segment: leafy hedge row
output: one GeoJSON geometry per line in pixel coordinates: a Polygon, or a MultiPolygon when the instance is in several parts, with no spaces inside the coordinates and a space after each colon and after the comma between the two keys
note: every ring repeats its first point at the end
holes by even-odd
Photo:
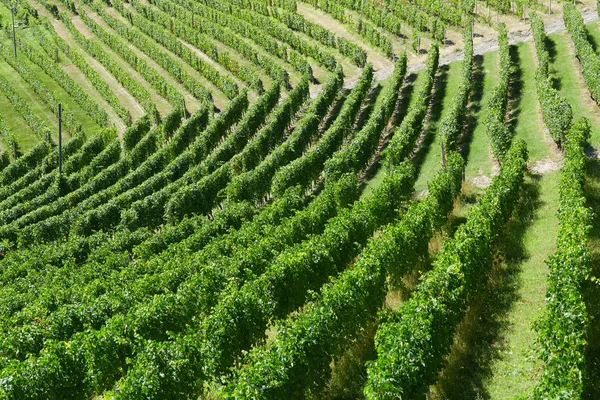
{"type": "MultiPolygon", "coordinates": [[[[48,183],[48,176],[57,173],[58,159],[58,150],[54,147],[41,162],[30,166],[29,172],[15,179],[9,184],[5,184],[0,190],[0,210],[4,210],[9,209],[21,202],[29,200],[29,197],[23,197],[23,194],[30,192],[29,188],[36,185],[41,178],[48,183]]],[[[101,146],[105,143],[102,139],[102,135],[98,135],[90,139],[84,146],[85,138],[84,134],[80,133],[69,140],[63,148],[63,172],[66,176],[71,173],[74,166],[79,167],[86,159],[87,154],[101,151],[101,146]],[[98,140],[101,141],[98,147],[98,140]]]]}
{"type": "Polygon", "coordinates": [[[209,105],[204,105],[176,131],[168,145],[154,154],[138,167],[136,181],[128,190],[123,191],[121,185],[112,188],[113,194],[108,194],[109,200],[103,204],[87,211],[81,213],[79,217],[72,223],[71,231],[78,235],[89,235],[92,231],[106,230],[117,224],[120,220],[121,210],[127,207],[134,201],[142,199],[158,190],[170,182],[169,177],[161,174],[166,168],[206,127],[209,120],[209,105]]]}
{"type": "Polygon", "coordinates": [[[345,138],[352,135],[356,117],[371,86],[373,75],[372,67],[368,64],[363,70],[358,81],[345,101],[339,114],[334,123],[323,135],[302,157],[298,158],[279,170],[274,176],[271,189],[272,194],[276,196],[281,195],[290,186],[300,185],[305,188],[321,175],[325,161],[342,145],[345,138]]]}
{"type": "Polygon", "coordinates": [[[541,18],[535,13],[531,13],[531,24],[534,37],[539,66],[535,75],[536,87],[544,121],[549,129],[550,135],[560,148],[567,132],[571,126],[573,115],[571,107],[557,89],[554,88],[552,80],[549,74],[549,63],[550,57],[546,45],[546,37],[544,24],[541,18]]]}
{"type": "MultiPolygon", "coordinates": [[[[200,81],[188,73],[184,65],[160,47],[161,45],[178,55],[177,50],[186,47],[174,38],[164,34],[160,27],[152,26],[148,29],[143,31],[136,27],[132,27],[106,12],[104,6],[94,1],[92,8],[101,19],[119,35],[154,60],[197,99],[207,101],[212,101],[212,93],[200,81]]],[[[228,78],[223,77],[213,66],[196,56],[192,65],[197,70],[230,98],[235,97],[238,93],[237,85],[228,78]]],[[[188,53],[191,57],[192,52],[188,47],[188,53]]]]}
{"type": "Polygon", "coordinates": [[[5,186],[13,182],[17,179],[22,176],[41,162],[48,154],[52,148],[48,143],[42,142],[34,147],[26,154],[14,161],[0,172],[0,186],[5,186]]]}
{"type": "Polygon", "coordinates": [[[65,13],[60,13],[59,18],[80,46],[91,56],[100,62],[131,95],[136,99],[146,112],[152,115],[156,114],[156,107],[153,103],[149,92],[128,73],[103,49],[101,45],[87,39],[73,24],[69,15],[65,13]]]}
{"type": "MultiPolygon", "coordinates": [[[[39,78],[35,72],[28,68],[24,59],[15,59],[11,51],[0,42],[0,51],[2,55],[7,62],[33,90],[39,97],[52,113],[57,114],[57,109],[59,102],[54,95],[48,88],[39,78]]],[[[5,95],[30,126],[33,131],[43,140],[51,142],[51,130],[37,115],[30,110],[29,106],[11,84],[4,85],[5,79],[3,78],[0,82],[3,91],[5,95]],[[32,113],[28,116],[26,113],[32,113]]],[[[82,130],[81,126],[71,110],[63,110],[62,114],[64,127],[73,134],[82,130]]]]}
{"type": "Polygon", "coordinates": [[[347,146],[336,153],[326,161],[324,169],[326,178],[336,178],[347,172],[353,172],[357,173],[368,164],[378,148],[380,141],[387,131],[388,124],[394,112],[399,95],[401,86],[405,76],[407,68],[407,59],[404,52],[396,62],[394,71],[384,91],[377,100],[378,102],[376,107],[363,129],[354,136],[347,146]]]}
{"type": "MultiPolygon", "coordinates": [[[[163,97],[176,107],[183,103],[183,97],[176,88],[167,81],[164,76],[148,65],[146,61],[136,55],[121,38],[108,32],[91,17],[86,13],[81,13],[80,18],[97,38],[104,43],[116,53],[136,71],[163,97]]],[[[167,62],[172,62],[176,65],[172,59],[149,42],[145,43],[152,46],[140,50],[147,51],[147,55],[168,71],[170,70],[167,62]]],[[[142,45],[142,43],[136,43],[142,45]]]]}
{"type": "Polygon", "coordinates": [[[409,156],[421,132],[423,123],[428,110],[439,62],[439,50],[437,46],[432,46],[426,62],[426,67],[424,73],[424,77],[419,88],[415,92],[415,96],[421,100],[414,103],[409,109],[401,124],[395,131],[389,142],[388,146],[382,153],[383,157],[386,158],[391,166],[403,161],[407,157],[409,156]]]}
{"type": "MultiPolygon", "coordinates": [[[[121,179],[138,166],[156,151],[158,138],[162,131],[157,128],[143,138],[133,151],[129,152],[117,162],[93,176],[90,180],[67,195],[59,198],[51,203],[36,209],[9,224],[0,228],[3,236],[15,243],[18,238],[22,245],[27,245],[33,242],[41,242],[59,237],[67,233],[72,219],[78,215],[77,211],[83,209],[100,200],[103,196],[98,194],[113,185],[118,184],[121,179]]],[[[175,109],[165,120],[181,117],[181,112],[175,109]]]]}
{"type": "Polygon", "coordinates": [[[35,37],[38,42],[45,50],[47,54],[58,54],[59,49],[86,77],[87,79],[114,110],[124,123],[128,126],[133,122],[129,110],[125,108],[113,91],[95,69],[93,69],[83,55],[76,49],[71,48],[64,39],[57,35],[48,19],[45,17],[40,18],[40,25],[35,25],[31,28],[35,33],[35,37]],[[48,39],[46,32],[50,33],[51,39],[48,39]]]}
{"type": "Polygon", "coordinates": [[[566,2],[563,9],[563,16],[565,24],[573,42],[575,49],[575,54],[581,65],[583,76],[592,97],[600,105],[600,57],[596,52],[592,45],[588,40],[587,31],[581,14],[573,4],[566,2]]]}
{"type": "Polygon", "coordinates": [[[398,312],[379,325],[375,340],[378,358],[368,364],[368,381],[364,391],[367,399],[419,398],[423,396],[429,386],[434,383],[444,359],[453,342],[456,328],[467,310],[469,294],[486,279],[492,260],[494,241],[507,222],[519,197],[527,160],[527,150],[524,141],[517,141],[506,154],[499,176],[495,177],[476,207],[469,212],[466,223],[459,227],[453,239],[445,242],[431,270],[424,274],[410,300],[404,303],[398,312]]]}
{"type": "Polygon", "coordinates": [[[311,103],[309,107],[300,120],[296,123],[293,131],[288,137],[285,142],[275,149],[255,168],[236,176],[227,187],[227,197],[232,200],[246,200],[256,202],[269,192],[275,175],[279,169],[301,156],[306,147],[319,135],[319,125],[331,107],[343,84],[343,73],[340,66],[334,75],[323,87],[321,91],[311,103]]]}
{"type": "Polygon", "coordinates": [[[209,377],[215,378],[227,373],[244,350],[248,350],[256,343],[262,340],[269,321],[273,318],[281,318],[306,302],[310,290],[316,290],[330,278],[340,272],[346,264],[354,258],[377,228],[396,219],[398,210],[412,193],[414,180],[414,170],[408,162],[390,173],[372,195],[355,203],[352,208],[339,214],[328,222],[323,233],[279,253],[260,275],[239,286],[231,286],[221,296],[213,311],[202,324],[203,340],[202,344],[204,371],[209,377]]]}
{"type": "Polygon", "coordinates": [[[567,135],[565,142],[565,163],[561,171],[559,209],[558,213],[559,227],[556,252],[552,254],[547,262],[550,270],[546,295],[546,308],[541,318],[536,325],[538,340],[541,346],[540,356],[544,363],[542,376],[534,391],[535,398],[581,398],[583,394],[583,372],[585,364],[586,336],[587,329],[590,322],[583,296],[583,285],[590,273],[590,252],[588,248],[589,234],[592,228],[593,211],[587,207],[584,187],[585,177],[586,157],[584,151],[590,136],[590,127],[586,119],[580,119],[567,135]]]}
{"type": "Polygon", "coordinates": [[[494,89],[487,105],[487,112],[485,116],[485,127],[491,143],[492,152],[495,158],[502,163],[505,154],[511,146],[512,138],[512,134],[505,123],[508,104],[509,85],[511,70],[511,61],[509,49],[508,37],[505,24],[501,22],[498,26],[498,36],[500,59],[500,79],[499,83],[494,89]]]}
{"type": "Polygon", "coordinates": [[[464,58],[462,64],[460,80],[456,93],[452,99],[447,111],[440,123],[439,134],[445,152],[458,150],[457,149],[461,134],[464,130],[467,114],[465,111],[467,108],[472,88],[473,74],[473,37],[472,24],[468,22],[463,33],[464,49],[464,58]]]}
{"type": "Polygon", "coordinates": [[[365,66],[367,61],[367,57],[366,53],[360,46],[349,40],[341,37],[337,37],[332,32],[321,26],[308,20],[301,15],[293,11],[272,7],[266,7],[263,9],[256,7],[251,10],[261,13],[266,16],[275,18],[280,21],[292,30],[302,32],[326,46],[336,48],[342,55],[347,57],[356,65],[361,68],[365,66]]]}
{"type": "MultiPolygon", "coordinates": [[[[282,218],[288,216],[302,204],[299,191],[295,190],[275,203],[240,230],[239,234],[225,235],[200,253],[191,253],[185,245],[173,254],[169,251],[151,262],[128,265],[127,254],[119,264],[128,266],[124,274],[117,274],[102,280],[106,285],[107,294],[101,298],[94,296],[78,301],[77,313],[83,322],[88,321],[98,330],[77,333],[69,342],[49,342],[38,358],[31,358],[22,362],[15,361],[3,371],[4,376],[13,376],[12,383],[2,389],[16,395],[22,394],[43,393],[50,398],[60,398],[66,393],[74,393],[78,396],[100,392],[109,388],[128,368],[124,358],[131,356],[133,351],[140,351],[149,337],[164,340],[165,329],[184,329],[186,317],[188,321],[199,308],[193,304],[210,304],[229,279],[221,279],[222,275],[236,272],[224,268],[232,246],[245,250],[253,243],[257,244],[269,237],[273,245],[281,246],[292,240],[300,240],[321,227],[342,201],[345,205],[356,192],[356,183],[345,182],[345,187],[339,186],[323,195],[322,200],[282,225],[282,218]],[[222,254],[223,262],[200,267],[218,254],[222,254]],[[108,304],[103,300],[122,292],[127,286],[129,295],[125,297],[118,296],[108,304]],[[111,318],[107,323],[94,323],[100,318],[111,318]],[[65,346],[75,352],[54,351],[65,346]],[[134,285],[134,280],[152,271],[134,285]],[[49,368],[39,368],[38,365],[53,365],[49,368]],[[196,290],[201,287],[208,290],[196,290]]],[[[78,325],[62,325],[70,329],[58,331],[64,338],[80,329],[78,325]]],[[[106,262],[90,264],[90,268],[103,269],[106,262]]],[[[59,316],[67,323],[72,313],[59,316]]],[[[272,249],[268,247],[263,250],[265,257],[272,249]]],[[[148,368],[145,373],[153,373],[148,368]]]]}
{"type": "Polygon", "coordinates": [[[207,172],[205,162],[208,156],[214,153],[211,163],[211,173],[223,162],[227,161],[233,152],[247,139],[244,135],[250,130],[257,130],[279,99],[279,87],[275,86],[265,92],[251,108],[244,114],[248,105],[246,92],[232,100],[217,118],[213,119],[208,127],[190,147],[170,164],[163,173],[173,181],[162,189],[133,203],[127,208],[121,211],[121,225],[131,229],[136,229],[141,226],[158,226],[164,223],[164,207],[174,193],[181,188],[198,180],[207,172]]]}
{"type": "MultiPolygon", "coordinates": [[[[173,24],[173,33],[203,51],[223,65],[228,64],[222,58],[230,60],[236,59],[227,53],[219,52],[210,39],[214,38],[227,45],[257,66],[265,70],[268,75],[284,88],[289,87],[289,76],[287,71],[282,67],[269,55],[259,53],[232,31],[208,20],[174,3],[167,1],[150,0],[150,3],[164,12],[146,7],[137,1],[133,0],[132,4],[136,11],[147,19],[165,26],[170,25],[171,16],[177,17],[173,24]]],[[[264,46],[268,53],[279,57],[279,52],[274,51],[272,46],[264,46]]]]}
{"type": "Polygon", "coordinates": [[[241,369],[235,372],[235,378],[228,386],[224,398],[284,399],[290,397],[301,398],[307,389],[321,388],[329,381],[331,360],[339,357],[351,341],[356,338],[376,314],[386,295],[385,273],[400,274],[408,273],[427,250],[428,243],[434,233],[446,220],[454,205],[454,198],[460,192],[464,162],[456,152],[448,156],[447,169],[439,173],[429,184],[429,194],[421,201],[412,203],[399,222],[390,224],[371,239],[354,265],[345,270],[336,280],[323,286],[319,295],[296,312],[291,314],[284,320],[276,323],[276,335],[269,343],[255,348],[244,358],[241,369]]]}
{"type": "MultiPolygon", "coordinates": [[[[259,99],[243,116],[240,122],[230,131],[222,131],[208,130],[209,136],[202,135],[201,140],[193,145],[194,149],[189,154],[196,162],[190,165],[190,158],[176,160],[173,171],[172,181],[162,189],[136,203],[128,210],[124,210],[121,214],[122,223],[128,227],[144,225],[157,226],[163,223],[168,210],[166,206],[172,201],[176,203],[177,193],[181,194],[190,186],[211,175],[243,149],[247,143],[264,123],[268,115],[275,107],[279,99],[280,87],[276,85],[267,90],[259,99]]],[[[213,178],[220,177],[216,174],[213,178]]]]}
{"type": "Polygon", "coordinates": [[[108,168],[119,160],[121,155],[121,147],[114,134],[111,142],[97,155],[90,160],[89,164],[75,173],[59,177],[54,174],[39,180],[20,192],[18,197],[24,199],[16,205],[2,214],[2,220],[4,224],[8,224],[36,210],[57,200],[59,197],[64,196],[78,189],[103,170],[108,168]]]}
{"type": "Polygon", "coordinates": [[[38,66],[67,92],[72,98],[97,124],[103,127],[108,126],[108,115],[87,93],[82,87],[71,78],[60,66],[56,64],[45,54],[44,55],[22,40],[18,40],[17,42],[22,54],[25,54],[28,59],[38,66]]]}
{"type": "Polygon", "coordinates": [[[195,45],[199,43],[198,48],[241,80],[259,93],[263,92],[263,83],[258,74],[251,69],[241,64],[227,52],[221,52],[206,38],[196,32],[192,28],[169,15],[163,13],[158,10],[146,6],[137,1],[132,2],[133,8],[141,14],[135,13],[124,7],[123,2],[113,0],[112,4],[119,13],[133,25],[172,51],[210,80],[227,95],[231,95],[237,90],[235,82],[228,77],[222,74],[214,67],[193,53],[193,51],[178,40],[177,36],[195,45]],[[171,29],[169,34],[165,29],[171,29]]]}
{"type": "MultiPolygon", "coordinates": [[[[264,31],[270,36],[288,45],[300,55],[303,57],[311,57],[320,65],[324,68],[333,72],[337,65],[335,58],[328,52],[320,46],[311,43],[305,40],[286,26],[280,23],[275,19],[267,17],[239,7],[233,7],[225,3],[217,2],[211,2],[205,6],[200,6],[198,3],[195,10],[199,12],[203,12],[220,21],[230,18],[253,25],[254,27],[264,31]]],[[[304,58],[301,63],[306,63],[306,67],[296,66],[297,70],[302,73],[306,73],[305,68],[311,68],[304,58]]],[[[291,51],[288,51],[288,61],[291,62],[290,55],[291,51]]]]}
{"type": "Polygon", "coordinates": [[[208,213],[214,206],[218,197],[233,178],[240,173],[252,170],[269,154],[274,147],[282,141],[291,123],[309,95],[309,84],[308,77],[305,77],[289,94],[276,109],[268,122],[248,140],[243,149],[232,157],[213,172],[198,181],[185,186],[173,194],[165,206],[165,219],[169,221],[179,221],[183,216],[198,213],[208,213]]]}

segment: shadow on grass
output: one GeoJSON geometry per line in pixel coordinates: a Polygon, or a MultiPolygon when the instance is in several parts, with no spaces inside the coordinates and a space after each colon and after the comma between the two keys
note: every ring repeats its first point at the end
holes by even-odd
{"type": "MultiPolygon", "coordinates": [[[[407,113],[409,105],[410,104],[415,87],[415,82],[418,76],[418,75],[414,73],[406,76],[396,107],[393,118],[394,118],[392,131],[399,125],[407,113]]],[[[362,183],[361,192],[377,174],[380,170],[382,165],[379,159],[378,161],[367,170],[362,183]]],[[[385,149],[385,144],[381,150],[385,149]]]]}
{"type": "MultiPolygon", "coordinates": [[[[435,138],[437,137],[436,132],[438,127],[437,124],[441,118],[443,107],[443,100],[446,93],[449,65],[443,65],[445,66],[440,66],[439,71],[434,83],[434,92],[430,102],[429,116],[423,131],[423,140],[420,145],[413,158],[413,163],[416,168],[417,176],[419,175],[423,162],[425,159],[435,138]]],[[[432,151],[441,151],[441,149],[435,150],[432,151]]]]}
{"type": "Polygon", "coordinates": [[[519,277],[522,261],[527,257],[523,241],[524,235],[542,204],[540,200],[539,175],[530,175],[521,189],[521,197],[510,223],[497,242],[497,252],[488,281],[471,297],[469,310],[458,328],[458,333],[446,366],[440,375],[436,389],[439,398],[448,399],[489,399],[490,395],[486,390],[485,383],[492,374],[491,366],[499,356],[502,350],[499,345],[508,325],[506,316],[518,299],[519,277]]]}
{"type": "MultiPolygon", "coordinates": [[[[586,364],[584,370],[584,399],[600,399],[600,282],[596,282],[589,280],[584,285],[584,297],[589,315],[589,322],[587,336],[588,342],[585,353],[585,358],[586,364]]],[[[588,204],[593,210],[595,215],[592,229],[590,233],[591,265],[591,275],[597,278],[600,277],[600,160],[595,159],[588,159],[587,168],[587,179],[585,191],[588,204]]]]}
{"type": "Polygon", "coordinates": [[[483,55],[474,56],[473,64],[472,86],[470,96],[470,102],[468,106],[468,116],[465,123],[466,127],[459,144],[459,151],[465,161],[465,165],[468,165],[470,150],[470,144],[479,118],[481,118],[480,112],[482,108],[481,102],[484,91],[484,86],[483,55]]]}

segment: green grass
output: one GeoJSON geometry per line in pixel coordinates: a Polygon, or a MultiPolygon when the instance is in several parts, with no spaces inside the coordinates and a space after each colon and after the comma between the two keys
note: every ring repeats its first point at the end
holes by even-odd
{"type": "Polygon", "coordinates": [[[548,270],[545,260],[554,252],[558,226],[557,216],[559,195],[558,188],[560,172],[556,171],[530,180],[530,185],[538,185],[539,196],[526,199],[532,209],[530,226],[525,232],[522,243],[523,248],[522,261],[513,255],[502,268],[508,273],[514,269],[516,287],[497,288],[509,292],[514,291],[515,297],[506,315],[497,315],[500,320],[507,318],[503,322],[507,329],[493,345],[499,358],[491,367],[491,377],[484,386],[491,398],[506,399],[530,394],[538,380],[541,363],[535,353],[535,340],[537,335],[533,327],[534,322],[540,317],[545,306],[545,294],[548,270]]]}
{"type": "Polygon", "coordinates": [[[518,114],[514,130],[516,138],[521,138],[527,142],[530,162],[539,160],[548,157],[552,154],[549,144],[551,140],[547,133],[543,131],[544,125],[537,96],[535,81],[535,72],[537,67],[534,61],[534,51],[532,42],[523,42],[517,45],[517,55],[519,62],[519,71],[515,75],[519,77],[519,84],[521,94],[517,109],[512,112],[518,114]]]}
{"type": "Polygon", "coordinates": [[[438,134],[439,132],[439,126],[443,116],[447,113],[448,107],[455,95],[460,82],[462,63],[458,62],[454,62],[447,67],[447,72],[445,72],[445,80],[444,87],[440,96],[436,95],[435,104],[441,104],[440,110],[434,111],[425,128],[426,133],[430,139],[430,145],[427,149],[421,164],[418,178],[415,184],[415,191],[418,193],[427,189],[428,182],[438,173],[442,165],[441,148],[438,134]]]}
{"type": "Polygon", "coordinates": [[[40,139],[36,136],[23,119],[4,95],[0,93],[0,108],[2,111],[2,117],[4,120],[9,131],[14,133],[18,146],[19,151],[23,153],[26,152],[40,142],[40,139]]]}
{"type": "Polygon", "coordinates": [[[484,126],[483,121],[491,94],[492,89],[498,84],[499,77],[498,52],[490,52],[483,55],[483,85],[482,89],[483,93],[481,100],[479,102],[479,109],[473,113],[473,118],[476,122],[473,130],[465,169],[465,173],[467,180],[472,179],[480,175],[490,175],[492,171],[492,162],[489,147],[489,139],[484,126]]]}
{"type": "MultiPolygon", "coordinates": [[[[406,79],[401,90],[401,100],[400,109],[407,110],[415,101],[414,91],[417,87],[423,75],[422,70],[415,73],[409,74],[406,79]]],[[[361,196],[363,197],[370,195],[381,183],[387,174],[388,170],[385,160],[380,160],[373,168],[371,173],[365,178],[364,183],[365,187],[361,196]]],[[[396,127],[400,125],[404,114],[401,114],[395,124],[396,127]]]]}
{"type": "Polygon", "coordinates": [[[554,49],[556,54],[553,65],[553,74],[560,79],[560,91],[572,108],[573,112],[574,120],[584,117],[588,118],[592,128],[590,143],[595,148],[600,148],[600,110],[590,97],[589,93],[581,76],[578,61],[573,57],[571,49],[572,45],[571,39],[563,33],[552,35],[549,37],[554,45],[554,49]]]}

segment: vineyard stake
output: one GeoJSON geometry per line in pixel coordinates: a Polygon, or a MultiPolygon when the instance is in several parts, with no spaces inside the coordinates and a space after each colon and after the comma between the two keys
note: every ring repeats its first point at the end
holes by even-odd
{"type": "Polygon", "coordinates": [[[59,149],[58,156],[58,164],[59,176],[61,175],[62,171],[62,106],[60,102],[58,105],[58,145],[59,149]]]}
{"type": "Polygon", "coordinates": [[[15,59],[17,56],[17,52],[16,37],[15,24],[14,20],[15,14],[15,8],[14,4],[11,8],[12,20],[13,39],[13,43],[14,53],[15,59]]]}

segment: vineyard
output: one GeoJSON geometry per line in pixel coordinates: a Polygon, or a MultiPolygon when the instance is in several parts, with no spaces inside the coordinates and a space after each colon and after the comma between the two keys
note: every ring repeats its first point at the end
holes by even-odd
{"type": "Polygon", "coordinates": [[[475,0],[0,0],[0,399],[423,399],[600,399],[600,0],[475,0]]]}

